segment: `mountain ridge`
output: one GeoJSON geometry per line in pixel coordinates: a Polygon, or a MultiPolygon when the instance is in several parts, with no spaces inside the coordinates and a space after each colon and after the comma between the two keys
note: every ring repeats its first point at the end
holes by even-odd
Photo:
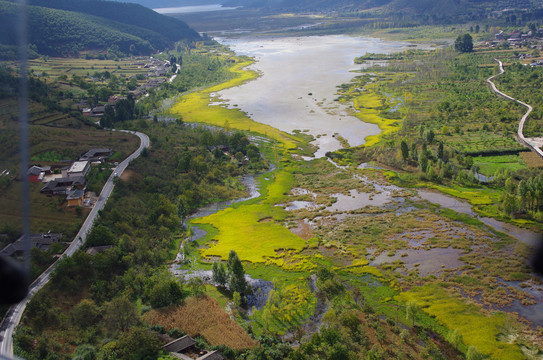
{"type": "MultiPolygon", "coordinates": [[[[30,0],[28,8],[29,42],[39,54],[53,56],[75,56],[82,51],[105,51],[112,48],[120,54],[147,55],[167,47],[180,40],[194,41],[202,38],[183,21],[162,15],[140,5],[98,0],[50,0],[46,1],[30,0]]],[[[8,59],[14,57],[17,37],[16,33],[18,18],[17,4],[10,0],[0,0],[0,20],[2,24],[0,34],[0,58],[8,59]]]]}

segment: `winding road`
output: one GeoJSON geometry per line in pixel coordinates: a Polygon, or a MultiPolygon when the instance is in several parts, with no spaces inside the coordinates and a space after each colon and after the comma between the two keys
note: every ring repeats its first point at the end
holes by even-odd
{"type": "Polygon", "coordinates": [[[500,73],[492,76],[487,79],[487,81],[490,85],[492,90],[497,94],[505,98],[516,102],[522,105],[528,109],[526,113],[522,116],[517,132],[519,140],[528,146],[540,156],[543,157],[543,152],[540,147],[543,145],[541,141],[537,141],[537,139],[531,138],[526,138],[523,133],[524,126],[527,119],[529,115],[533,110],[532,106],[514,98],[498,90],[496,86],[492,81],[495,77],[502,75],[505,71],[503,67],[503,64],[500,60],[496,59],[494,60],[498,62],[500,70],[500,73]]]}
{"type": "MultiPolygon", "coordinates": [[[[114,187],[114,180],[123,173],[131,161],[137,158],[145,148],[149,147],[150,142],[149,137],[145,134],[133,131],[118,130],[136,135],[140,138],[140,144],[139,148],[116,167],[108,179],[101,192],[97,201],[77,234],[69,246],[60,258],[72,256],[85,242],[86,238],[92,227],[98,215],[99,211],[103,209],[114,187]]],[[[0,325],[0,358],[13,359],[13,344],[12,340],[15,329],[19,323],[26,306],[30,300],[50,279],[51,274],[54,270],[59,260],[56,261],[36,279],[29,287],[29,291],[27,297],[23,300],[9,309],[2,321],[0,325]]]]}

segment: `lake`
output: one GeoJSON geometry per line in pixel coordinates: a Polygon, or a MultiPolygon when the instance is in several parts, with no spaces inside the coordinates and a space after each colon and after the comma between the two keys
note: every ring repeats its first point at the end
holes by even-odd
{"type": "Polygon", "coordinates": [[[355,70],[360,69],[361,65],[354,64],[354,58],[368,52],[377,53],[390,53],[400,51],[412,45],[405,42],[384,41],[372,38],[363,38],[340,35],[274,38],[241,38],[235,39],[217,38],[217,40],[233,49],[238,54],[254,57],[257,61],[250,68],[262,74],[258,79],[238,87],[227,89],[218,93],[223,102],[230,107],[236,107],[246,112],[254,120],[290,133],[294,130],[304,131],[316,137],[315,143],[319,148],[316,157],[322,157],[328,151],[334,151],[342,147],[334,135],[339,134],[352,146],[363,145],[367,136],[379,134],[380,130],[376,125],[364,123],[355,117],[349,115],[349,107],[334,101],[337,97],[337,86],[348,82],[356,76],[355,70]]]}
{"type": "Polygon", "coordinates": [[[213,4],[211,5],[198,5],[190,6],[174,7],[160,8],[152,9],[156,12],[160,14],[180,14],[202,12],[219,11],[230,10],[234,10],[239,7],[224,7],[219,4],[213,4]]]}

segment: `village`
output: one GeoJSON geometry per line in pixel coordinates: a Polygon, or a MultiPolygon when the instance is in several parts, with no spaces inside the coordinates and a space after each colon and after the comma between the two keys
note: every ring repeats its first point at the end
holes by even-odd
{"type": "Polygon", "coordinates": [[[70,166],[39,166],[35,165],[29,168],[26,175],[31,183],[40,182],[45,184],[39,192],[49,196],[64,196],[68,207],[81,206],[89,207],[93,205],[93,200],[89,197],[85,197],[86,184],[87,184],[86,176],[90,169],[91,164],[103,164],[112,154],[114,150],[105,148],[106,149],[92,149],[83,154],[78,160],[73,162],[70,166]]]}
{"type": "MultiPolygon", "coordinates": [[[[134,89],[128,91],[128,95],[132,97],[134,100],[147,95],[149,90],[153,89],[168,81],[167,75],[171,73],[173,78],[179,70],[179,66],[177,66],[177,70],[172,73],[171,69],[171,65],[169,61],[162,60],[151,57],[137,57],[131,65],[136,66],[139,68],[148,69],[146,76],[147,81],[134,89]]],[[[113,95],[108,98],[107,104],[98,104],[91,106],[86,100],[76,104],[82,115],[90,117],[101,117],[104,115],[106,107],[115,105],[118,101],[127,99],[125,96],[113,95]]]]}
{"type": "MultiPolygon", "coordinates": [[[[95,203],[97,199],[97,195],[92,192],[87,191],[87,176],[92,165],[98,165],[105,164],[109,158],[113,154],[113,150],[108,148],[91,149],[80,156],[78,160],[73,162],[69,166],[55,165],[50,165],[42,166],[34,165],[29,168],[26,174],[30,183],[44,183],[39,193],[51,197],[56,196],[63,199],[63,205],[70,208],[79,207],[91,208],[95,203]]],[[[55,244],[64,244],[69,243],[71,239],[61,242],[63,233],[53,233],[49,232],[30,234],[30,239],[31,247],[46,251],[55,244]]],[[[0,255],[8,256],[14,258],[22,258],[26,249],[26,245],[22,236],[15,241],[9,244],[0,250],[0,255]]],[[[90,248],[87,252],[92,255],[105,249],[90,248]]]]}
{"type": "MultiPolygon", "coordinates": [[[[481,44],[484,46],[494,48],[503,48],[518,49],[525,48],[533,51],[529,52],[515,52],[515,56],[518,60],[525,61],[525,60],[539,57],[539,53],[543,48],[543,28],[536,29],[533,25],[532,27],[528,32],[524,32],[521,30],[515,30],[511,32],[506,32],[501,30],[494,35],[494,39],[491,41],[486,41],[481,44]]],[[[528,65],[535,66],[543,66],[543,60],[539,59],[535,59],[528,65]]]]}

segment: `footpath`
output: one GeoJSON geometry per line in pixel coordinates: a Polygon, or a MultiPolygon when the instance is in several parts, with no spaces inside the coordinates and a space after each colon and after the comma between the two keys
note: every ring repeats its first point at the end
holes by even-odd
{"type": "Polygon", "coordinates": [[[500,73],[492,76],[487,79],[487,81],[490,85],[493,92],[505,98],[516,102],[522,105],[527,108],[527,112],[523,115],[519,124],[517,132],[518,139],[524,144],[529,147],[540,156],[543,157],[543,150],[540,149],[543,145],[543,138],[526,138],[523,133],[524,126],[528,117],[533,110],[532,106],[514,98],[498,90],[496,86],[492,81],[495,77],[502,75],[505,71],[503,67],[503,64],[500,60],[496,59],[494,60],[498,62],[500,70],[500,73]]]}

